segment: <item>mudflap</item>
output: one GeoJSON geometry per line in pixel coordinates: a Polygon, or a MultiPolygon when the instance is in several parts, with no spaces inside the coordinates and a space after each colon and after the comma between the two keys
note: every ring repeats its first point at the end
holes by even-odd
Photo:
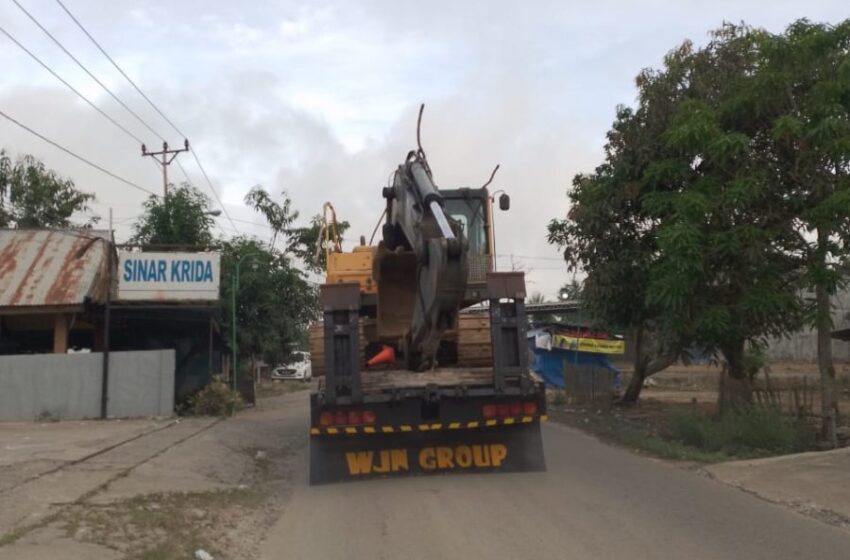
{"type": "Polygon", "coordinates": [[[394,433],[315,435],[310,437],[310,484],[315,485],[354,480],[449,473],[520,472],[546,471],[540,422],[536,419],[529,423],[470,429],[416,431],[394,433]]]}

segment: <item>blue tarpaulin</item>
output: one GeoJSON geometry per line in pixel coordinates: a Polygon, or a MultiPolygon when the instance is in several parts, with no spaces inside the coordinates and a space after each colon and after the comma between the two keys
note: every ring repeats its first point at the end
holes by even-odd
{"type": "Polygon", "coordinates": [[[561,389],[565,387],[563,374],[564,368],[573,365],[597,367],[607,369],[614,372],[614,379],[615,387],[619,389],[621,382],[621,372],[609,361],[609,355],[553,348],[551,351],[544,348],[536,348],[534,338],[529,337],[529,347],[533,353],[534,358],[531,365],[532,369],[544,379],[547,387],[561,389]]]}

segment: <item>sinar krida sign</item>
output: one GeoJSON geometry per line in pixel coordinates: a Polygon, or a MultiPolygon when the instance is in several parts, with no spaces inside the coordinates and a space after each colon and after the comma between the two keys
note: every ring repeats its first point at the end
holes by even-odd
{"type": "Polygon", "coordinates": [[[218,300],[219,294],[220,255],[216,253],[173,253],[129,252],[123,251],[119,253],[118,286],[118,299],[123,300],[166,300],[171,301],[218,300]]]}

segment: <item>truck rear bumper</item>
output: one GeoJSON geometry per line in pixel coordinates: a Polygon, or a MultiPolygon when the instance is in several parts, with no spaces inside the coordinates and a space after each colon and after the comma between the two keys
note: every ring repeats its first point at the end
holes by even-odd
{"type": "Polygon", "coordinates": [[[412,426],[398,426],[389,431],[383,429],[347,431],[343,428],[331,434],[318,428],[311,428],[310,449],[310,481],[311,485],[335,482],[404,476],[449,473],[524,472],[546,470],[540,424],[545,416],[518,418],[504,418],[489,426],[484,420],[473,427],[435,424],[412,426]]]}

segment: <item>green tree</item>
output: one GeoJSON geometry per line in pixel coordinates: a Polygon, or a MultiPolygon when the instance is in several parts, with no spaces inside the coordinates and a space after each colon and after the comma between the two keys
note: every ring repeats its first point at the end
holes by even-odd
{"type": "Polygon", "coordinates": [[[267,191],[266,191],[259,185],[252,188],[246,196],[244,200],[247,205],[263,215],[266,220],[273,231],[273,235],[270,241],[270,247],[274,247],[278,236],[284,237],[291,226],[299,215],[298,211],[293,209],[291,201],[285,192],[282,193],[282,203],[276,202],[267,191]]]}
{"type": "Polygon", "coordinates": [[[317,291],[306,280],[303,273],[294,267],[291,262],[283,253],[267,246],[259,240],[241,236],[222,242],[221,272],[222,270],[220,321],[225,332],[230,333],[232,328],[232,313],[231,309],[236,263],[241,260],[239,284],[236,301],[237,327],[237,342],[241,356],[262,357],[267,363],[276,364],[284,360],[293,346],[301,340],[309,322],[314,319],[317,311],[317,291]]]}
{"type": "MultiPolygon", "coordinates": [[[[286,252],[300,259],[306,268],[314,272],[323,272],[326,268],[326,257],[325,252],[328,247],[328,243],[325,239],[324,221],[321,215],[316,215],[311,218],[309,225],[301,227],[293,226],[300,213],[292,207],[292,203],[285,192],[282,193],[282,201],[278,202],[273,199],[270,194],[260,186],[254,186],[245,198],[245,203],[258,212],[262,214],[273,231],[273,235],[270,242],[270,247],[274,247],[278,237],[285,240],[286,252]]],[[[337,231],[340,237],[351,227],[347,221],[337,222],[337,231]]]]}
{"type": "Polygon", "coordinates": [[[801,261],[789,248],[798,237],[784,187],[776,182],[776,170],[770,148],[772,126],[741,97],[752,88],[761,64],[760,45],[766,34],[742,25],[727,25],[715,32],[708,46],[697,51],[687,42],[667,56],[662,71],[645,70],[638,79],[639,108],[620,110],[606,149],[606,161],[592,176],[577,176],[571,196],[573,206],[568,221],[550,223],[550,240],[566,248],[567,261],[588,271],[584,299],[600,316],[636,327],[639,354],[642,327],[651,326],[663,355],[674,355],[690,343],[724,358],[730,392],[721,395],[736,404],[749,399],[744,348],[763,343],[765,337],[786,334],[800,326],[801,304],[797,291],[801,261]]]}
{"type": "Polygon", "coordinates": [[[833,26],[800,20],[789,26],[785,33],[763,36],[760,44],[761,62],[752,87],[741,94],[742,102],[764,121],[772,161],[775,167],[772,180],[781,184],[797,223],[797,243],[788,248],[805,261],[804,288],[815,295],[807,310],[807,322],[817,329],[817,345],[824,415],[824,433],[830,429],[829,412],[838,417],[838,403],[832,354],[830,299],[846,281],[844,274],[850,254],[850,49],[850,19],[833,26]]]}
{"type": "Polygon", "coordinates": [[[570,210],[565,220],[552,220],[548,226],[548,241],[564,250],[564,257],[571,271],[584,270],[587,275],[578,295],[572,285],[565,286],[569,299],[580,295],[583,311],[602,326],[632,333],[634,362],[631,380],[622,398],[626,403],[638,400],[645,378],[670,366],[685,345],[683,332],[672,336],[660,332],[658,321],[662,310],[649,299],[650,272],[658,257],[657,232],[659,220],[649,214],[643,203],[643,175],[649,165],[662,156],[664,146],[662,135],[668,125],[676,100],[670,93],[684,78],[687,68],[683,60],[691,54],[691,45],[686,43],[665,57],[666,73],[645,69],[637,78],[640,100],[638,108],[618,107],[614,124],[607,136],[604,161],[593,173],[576,175],[569,190],[570,210]]]}
{"type": "Polygon", "coordinates": [[[538,292],[534,292],[527,298],[526,303],[531,304],[540,304],[545,303],[546,299],[542,293],[538,292]]]}
{"type": "Polygon", "coordinates": [[[176,187],[170,187],[166,197],[151,196],[144,202],[144,211],[134,225],[134,234],[130,241],[134,243],[149,245],[172,245],[205,246],[213,244],[214,238],[212,231],[214,220],[210,213],[210,201],[207,197],[189,184],[185,183],[176,187]]]}
{"type": "MultiPolygon", "coordinates": [[[[302,261],[307,269],[320,273],[326,270],[327,262],[326,252],[334,242],[325,239],[324,222],[321,215],[316,215],[311,218],[310,226],[292,228],[288,231],[289,239],[287,250],[302,261]]],[[[350,227],[349,221],[342,221],[335,224],[341,241],[344,234],[350,227]]]]}
{"type": "Polygon", "coordinates": [[[0,227],[37,228],[60,228],[79,227],[88,224],[75,224],[71,219],[74,214],[89,210],[88,203],[94,200],[94,195],[77,190],[72,180],[61,177],[53,171],[46,169],[43,163],[29,155],[23,157],[13,162],[5,151],[0,150],[0,227]]]}

